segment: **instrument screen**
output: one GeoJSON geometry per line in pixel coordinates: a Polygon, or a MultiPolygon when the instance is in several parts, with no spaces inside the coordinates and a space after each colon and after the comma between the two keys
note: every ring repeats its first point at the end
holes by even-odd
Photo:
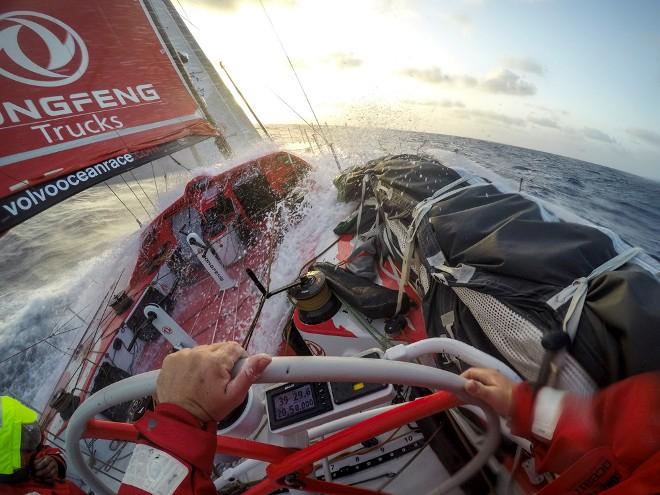
{"type": "Polygon", "coordinates": [[[303,384],[302,386],[274,395],[272,399],[274,403],[275,420],[279,421],[315,408],[316,403],[311,384],[303,384]]]}

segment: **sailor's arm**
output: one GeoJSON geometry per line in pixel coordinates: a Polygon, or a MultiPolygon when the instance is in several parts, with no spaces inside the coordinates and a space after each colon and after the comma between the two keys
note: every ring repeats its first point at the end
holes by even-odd
{"type": "Polygon", "coordinates": [[[660,373],[648,373],[634,376],[610,386],[589,397],[583,397],[549,388],[542,388],[536,395],[528,383],[514,384],[494,370],[474,368],[463,374],[469,380],[465,387],[468,393],[489,403],[498,413],[511,419],[512,433],[532,440],[537,471],[563,473],[576,467],[579,461],[585,464],[585,472],[589,461],[587,454],[597,452],[610,460],[621,479],[629,478],[632,483],[647,483],[655,489],[660,489],[660,398],[660,373]]]}
{"type": "Polygon", "coordinates": [[[59,449],[48,446],[41,446],[35,456],[33,464],[35,476],[40,479],[48,481],[63,480],[66,475],[66,463],[59,449]]]}
{"type": "Polygon", "coordinates": [[[511,420],[513,433],[536,441],[533,447],[538,470],[560,473],[572,466],[588,452],[601,447],[608,448],[619,466],[630,473],[660,451],[660,373],[648,373],[634,376],[611,385],[590,397],[584,397],[545,387],[540,390],[535,397],[529,384],[523,383],[514,388],[512,399],[511,420]]]}
{"type": "Polygon", "coordinates": [[[157,396],[160,403],[153,412],[149,412],[135,424],[142,437],[135,449],[119,490],[120,495],[161,493],[176,494],[216,494],[211,479],[212,462],[215,453],[217,421],[221,420],[243,401],[250,387],[270,362],[270,357],[262,354],[250,357],[238,376],[232,379],[230,372],[237,361],[248,355],[235,341],[182,350],[165,358],[157,383],[157,396]]]}

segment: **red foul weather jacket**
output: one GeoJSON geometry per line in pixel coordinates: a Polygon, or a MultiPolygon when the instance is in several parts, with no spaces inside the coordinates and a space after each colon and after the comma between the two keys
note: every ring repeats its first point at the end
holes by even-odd
{"type": "Polygon", "coordinates": [[[660,372],[637,375],[616,383],[590,397],[580,397],[553,389],[542,388],[535,397],[529,384],[523,383],[516,387],[513,394],[512,433],[532,440],[536,469],[538,473],[547,472],[556,473],[560,476],[537,494],[540,495],[645,495],[660,494],[660,372]]]}
{"type": "Polygon", "coordinates": [[[42,446],[36,453],[35,459],[48,455],[54,458],[58,465],[58,475],[60,479],[53,483],[48,483],[30,478],[26,481],[15,483],[0,483],[0,494],[5,495],[24,495],[28,494],[49,495],[85,495],[85,493],[72,483],[64,479],[66,471],[66,464],[61,454],[60,450],[52,447],[42,446]]]}
{"type": "MultiPolygon", "coordinates": [[[[605,495],[641,495],[660,494],[660,373],[635,376],[615,384],[588,398],[579,398],[551,389],[542,389],[535,397],[530,386],[524,382],[515,389],[512,416],[513,433],[533,440],[537,471],[559,473],[559,477],[537,495],[588,495],[598,493],[605,495]]],[[[154,413],[148,412],[136,425],[142,437],[129,465],[118,495],[139,495],[165,493],[171,495],[216,494],[210,479],[215,443],[215,424],[203,425],[188,412],[173,404],[159,404],[154,413]],[[146,475],[148,471],[159,474],[153,477],[146,475]]]]}
{"type": "Polygon", "coordinates": [[[179,406],[164,403],[157,406],[155,412],[148,412],[135,424],[142,438],[136,446],[123,479],[118,495],[137,495],[152,494],[183,495],[191,494],[216,495],[217,493],[211,479],[211,470],[216,447],[216,423],[203,424],[191,414],[179,406]]]}

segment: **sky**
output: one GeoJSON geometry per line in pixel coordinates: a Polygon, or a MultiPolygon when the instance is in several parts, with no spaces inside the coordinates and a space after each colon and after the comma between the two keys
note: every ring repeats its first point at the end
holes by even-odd
{"type": "Polygon", "coordinates": [[[263,8],[258,0],[174,0],[188,26],[214,64],[223,63],[262,121],[268,124],[302,123],[300,116],[309,122],[314,119],[287,60],[288,53],[321,123],[389,128],[441,133],[489,140],[573,157],[660,180],[660,1],[650,0],[441,0],[263,0],[263,8]]]}

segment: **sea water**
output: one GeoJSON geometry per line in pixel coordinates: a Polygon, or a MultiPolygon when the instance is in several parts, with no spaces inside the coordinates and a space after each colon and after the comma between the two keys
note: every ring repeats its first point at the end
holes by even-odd
{"type": "MultiPolygon", "coordinates": [[[[239,152],[229,163],[191,172],[181,169],[167,170],[160,166],[137,175],[111,181],[110,187],[97,185],[15,228],[0,239],[0,394],[11,394],[41,410],[87,323],[122,270],[132,270],[141,227],[180,195],[186,182],[194,175],[219,173],[226,168],[273,149],[267,146],[244,153],[239,152]]],[[[486,175],[506,187],[527,193],[555,205],[568,219],[588,222],[614,230],[629,244],[643,247],[653,265],[660,257],[660,239],[657,229],[660,224],[660,183],[591,163],[542,152],[495,143],[445,135],[399,131],[332,127],[313,139],[300,128],[274,127],[271,131],[276,140],[287,149],[297,150],[301,156],[314,165],[302,210],[302,219],[285,227],[288,231],[272,262],[271,288],[286,284],[298,275],[310,238],[321,248],[332,241],[332,229],[355,206],[338,203],[332,183],[339,166],[346,168],[384,155],[419,153],[437,157],[449,165],[466,168],[480,175],[486,175]],[[335,144],[336,158],[321,145],[327,139],[335,144]]],[[[288,306],[285,295],[267,301],[251,345],[251,351],[273,351],[276,339],[268,334],[267,328],[278,328],[286,317],[288,306]]]]}

